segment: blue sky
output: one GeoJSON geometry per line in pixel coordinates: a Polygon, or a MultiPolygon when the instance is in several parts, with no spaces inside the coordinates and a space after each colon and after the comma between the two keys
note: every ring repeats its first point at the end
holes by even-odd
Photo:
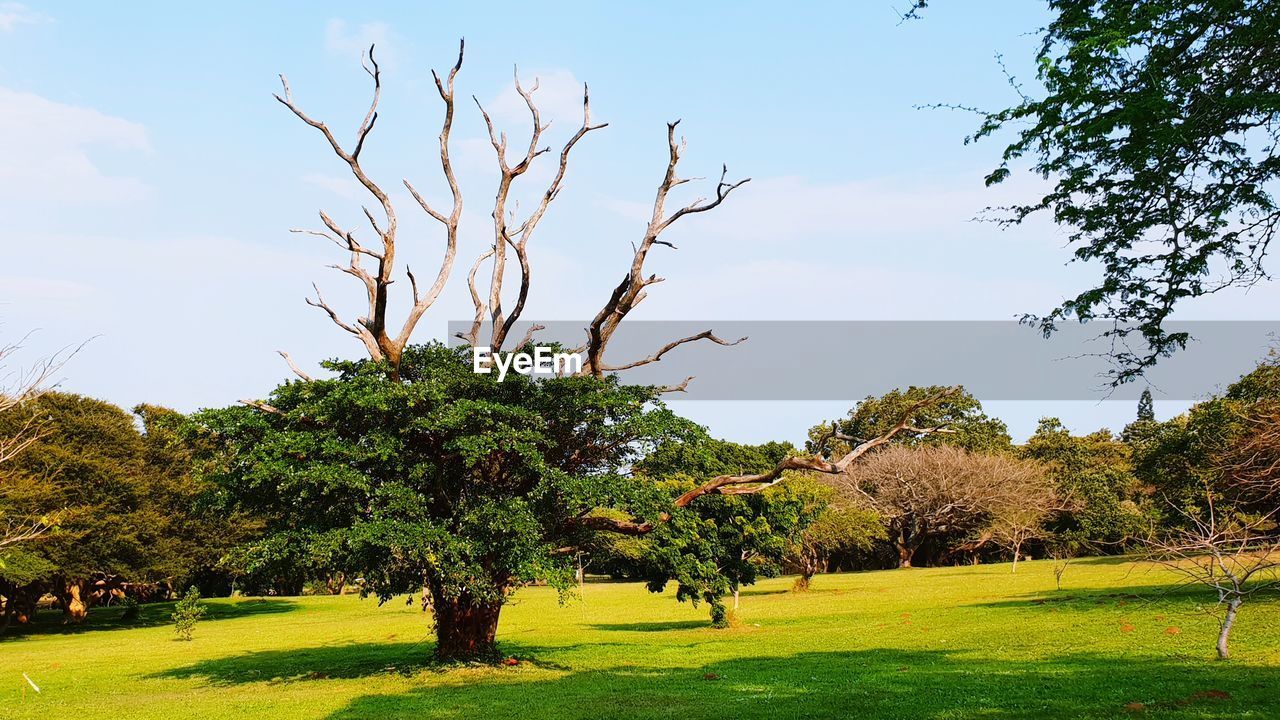
{"type": "MultiPolygon", "coordinates": [[[[408,177],[431,198],[444,191],[435,157],[441,108],[429,72],[452,64],[459,36],[468,39],[458,96],[476,95],[515,138],[528,127],[511,85],[512,67],[541,80],[540,103],[553,122],[552,144],[576,128],[579,83],[591,83],[594,117],[611,124],[581,144],[565,187],[531,247],[536,282],[526,317],[564,320],[592,316],[622,272],[663,168],[665,122],[679,117],[689,144],[685,173],[714,176],[722,162],[755,180],[714,214],[695,218],[669,237],[681,250],[653,256],[650,269],[668,278],[634,316],[649,319],[1003,319],[1048,308],[1089,279],[1088,268],[1068,267],[1061,231],[1040,222],[1007,233],[970,220],[982,207],[1037,192],[1036,178],[1020,176],[999,191],[982,188],[998,145],[963,146],[972,116],[914,108],[933,101],[998,106],[1013,99],[994,54],[1025,79],[1043,6],[1030,2],[937,3],[926,21],[898,24],[891,1],[855,3],[519,3],[0,3],[0,213],[5,225],[0,307],[6,337],[37,327],[30,355],[95,337],[64,371],[63,387],[128,406],[144,400],[188,410],[263,395],[288,372],[274,351],[286,348],[306,367],[327,356],[357,356],[361,348],[302,301],[314,279],[333,303],[357,312],[358,290],[325,265],[343,260],[332,247],[288,233],[289,228],[318,226],[316,211],[323,207],[349,225],[359,220],[359,194],[321,139],[270,98],[285,72],[300,105],[348,138],[364,114],[369,87],[359,64],[360,49],[375,41],[385,69],[384,100],[365,166],[388,187],[408,177]]],[[[723,436],[744,441],[802,438],[807,427],[850,407],[844,398],[827,403],[678,403],[678,409],[723,436]]],[[[454,154],[467,196],[460,266],[487,247],[486,212],[497,175],[475,105],[460,102],[454,154]]],[[[1124,424],[1134,413],[1130,402],[1001,403],[987,405],[1022,438],[1041,414],[1057,414],[1079,431],[1124,424]]],[[[443,240],[436,229],[400,197],[401,255],[416,267],[432,267],[443,240]]],[[[1264,318],[1278,294],[1272,286],[1203,302],[1183,318],[1264,318]]],[[[444,335],[445,322],[470,316],[461,275],[419,327],[418,341],[444,335]]],[[[1165,416],[1184,407],[1171,401],[1156,407],[1165,416]]]]}

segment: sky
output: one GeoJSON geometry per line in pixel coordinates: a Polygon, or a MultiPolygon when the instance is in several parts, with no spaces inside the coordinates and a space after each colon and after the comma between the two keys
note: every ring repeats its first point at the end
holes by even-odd
{"type": "MultiPolygon", "coordinates": [[[[1026,173],[993,190],[982,185],[1001,148],[995,143],[964,144],[974,116],[918,106],[950,102],[995,108],[1017,100],[995,57],[1027,84],[1044,6],[1028,1],[935,3],[924,21],[899,23],[892,0],[853,3],[242,3],[0,2],[0,323],[9,342],[34,329],[23,353],[29,359],[90,340],[61,371],[61,387],[128,406],[147,401],[188,411],[263,396],[290,374],[275,350],[287,350],[305,369],[328,357],[359,357],[362,347],[303,301],[316,281],[330,303],[357,316],[360,289],[326,265],[345,260],[336,247],[288,230],[319,227],[320,208],[350,227],[362,220],[360,190],[319,136],[271,98],[285,73],[300,106],[350,139],[367,108],[370,89],[360,52],[373,43],[385,73],[380,117],[364,154],[366,170],[389,188],[407,178],[430,199],[447,198],[436,155],[441,109],[430,69],[447,70],[465,37],[453,155],[466,196],[458,268],[488,247],[496,165],[472,94],[519,143],[529,126],[511,78],[540,79],[539,99],[554,147],[578,127],[581,83],[591,86],[593,119],[611,123],[576,148],[565,186],[529,247],[535,275],[527,319],[572,320],[592,317],[625,270],[665,165],[665,122],[679,118],[688,146],[683,172],[715,179],[722,164],[751,182],[714,212],[682,221],[646,268],[667,278],[632,317],[655,320],[1003,320],[1049,309],[1093,278],[1091,268],[1069,264],[1062,231],[1041,219],[1010,231],[972,220],[984,207],[1034,196],[1043,182],[1026,173]]],[[[820,402],[671,402],[679,412],[736,441],[802,440],[808,427],[848,411],[853,397],[820,402]]],[[[1121,426],[1134,416],[1133,402],[1105,401],[986,403],[1019,440],[1032,432],[1040,415],[1058,415],[1075,431],[1121,426]]],[[[437,268],[444,237],[399,189],[400,257],[416,268],[437,268]]],[[[1186,319],[1270,319],[1280,295],[1274,284],[1211,298],[1178,315],[1186,319]]],[[[417,342],[444,337],[446,322],[471,317],[464,279],[459,272],[414,335],[417,342]]],[[[552,170],[544,163],[517,194],[529,205],[552,170]]],[[[1181,412],[1186,402],[1156,400],[1159,417],[1181,412]]],[[[1206,394],[1234,378],[1205,378],[1206,394]]]]}

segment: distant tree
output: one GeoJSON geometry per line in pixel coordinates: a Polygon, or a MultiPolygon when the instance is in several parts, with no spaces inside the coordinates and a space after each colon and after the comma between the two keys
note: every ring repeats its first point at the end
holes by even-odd
{"type": "Polygon", "coordinates": [[[793,589],[801,592],[809,590],[814,576],[819,573],[828,571],[832,556],[837,554],[870,550],[876,542],[887,538],[884,526],[875,512],[844,502],[837,502],[832,491],[831,502],[803,532],[790,549],[790,560],[800,571],[800,577],[796,580],[793,589]]]}
{"type": "Polygon", "coordinates": [[[13,476],[7,465],[27,447],[38,440],[47,430],[41,417],[35,414],[19,412],[23,405],[36,399],[45,392],[52,377],[79,348],[65,349],[51,356],[39,359],[27,368],[12,366],[13,357],[22,349],[22,340],[12,343],[0,345],[0,421],[8,419],[6,435],[0,436],[0,570],[5,562],[7,548],[39,538],[52,529],[56,521],[56,514],[32,513],[30,508],[13,501],[11,497],[13,476]],[[20,414],[21,422],[13,423],[12,418],[20,414]]]}
{"type": "MultiPolygon", "coordinates": [[[[1003,422],[984,413],[980,402],[965,390],[959,389],[918,415],[918,420],[923,426],[940,427],[944,431],[920,435],[904,434],[895,438],[895,443],[909,446],[946,444],[980,452],[1003,452],[1012,449],[1010,436],[1003,422]]],[[[847,416],[832,423],[821,424],[810,429],[808,448],[813,451],[816,441],[825,438],[827,446],[838,452],[851,446],[855,441],[829,438],[832,430],[856,440],[876,437],[900,420],[903,412],[926,398],[937,396],[944,389],[939,386],[920,387],[912,386],[906,390],[896,389],[879,397],[867,397],[850,410],[847,416]]]]}
{"type": "Polygon", "coordinates": [[[870,457],[836,480],[844,496],[877,513],[886,525],[889,538],[897,550],[900,567],[911,567],[916,552],[925,541],[964,537],[987,526],[999,508],[1007,508],[1019,501],[1018,492],[1029,488],[1033,484],[1023,481],[1024,475],[1036,473],[1034,464],[1005,455],[972,453],[961,448],[943,445],[913,448],[900,446],[889,448],[870,457]]]}
{"type": "Polygon", "coordinates": [[[58,531],[24,549],[46,569],[40,578],[26,578],[40,592],[56,595],[68,622],[81,623],[92,605],[124,595],[134,586],[183,581],[202,568],[214,566],[222,552],[243,536],[233,517],[199,510],[197,501],[204,491],[191,476],[175,436],[164,431],[159,417],[173,412],[147,406],[141,414],[147,434],[140,433],[134,416],[106,402],[67,393],[49,392],[0,417],[0,440],[12,437],[38,421],[43,431],[10,460],[5,469],[7,500],[34,514],[58,514],[58,531]]]}
{"type": "Polygon", "coordinates": [[[1139,400],[1136,418],[1138,422],[1151,422],[1155,421],[1155,417],[1153,405],[1153,398],[1149,388],[1143,390],[1139,400]]]}
{"type": "MultiPolygon", "coordinates": [[[[724,626],[729,620],[722,596],[733,595],[733,609],[738,610],[741,588],[753,584],[760,577],[778,574],[791,549],[810,525],[826,510],[830,497],[829,488],[800,477],[790,477],[787,483],[757,494],[703,500],[681,511],[684,517],[676,518],[647,539],[646,566],[651,573],[649,589],[659,593],[670,579],[678,581],[677,599],[708,602],[714,626],[724,626]],[[693,549],[686,539],[690,534],[705,541],[693,549]]],[[[680,440],[661,443],[635,467],[637,472],[672,485],[681,493],[697,485],[695,478],[767,472],[797,451],[790,444],[774,442],[753,446],[710,438],[701,427],[680,440]]]]}
{"type": "Polygon", "coordinates": [[[1033,461],[1011,459],[999,465],[998,470],[1002,486],[999,494],[990,505],[990,519],[981,532],[1001,547],[1010,551],[1012,558],[1011,572],[1015,572],[1024,547],[1029,542],[1046,538],[1052,534],[1047,525],[1053,516],[1066,510],[1070,505],[1072,499],[1061,494],[1044,464],[1033,461]]]}
{"type": "MultiPolygon", "coordinates": [[[[713,626],[726,627],[731,616],[722,598],[731,594],[737,611],[740,590],[761,578],[778,575],[790,549],[827,506],[812,484],[787,482],[754,494],[707,497],[694,508],[679,511],[650,537],[650,564],[658,571],[647,586],[653,592],[661,592],[671,579],[677,582],[677,600],[694,602],[705,601],[709,607],[713,626]]],[[[683,489],[694,487],[694,481],[687,479],[678,485],[683,489]]]]}
{"type": "MultiPolygon", "coordinates": [[[[1041,90],[1012,83],[1021,100],[1003,111],[983,111],[980,127],[967,141],[989,137],[1006,128],[1014,133],[986,184],[1005,182],[1019,159],[1030,158],[1031,170],[1054,185],[1026,204],[1003,208],[995,217],[1004,224],[1017,224],[1046,211],[1068,231],[1076,260],[1101,266],[1102,279],[1043,317],[1026,316],[1048,334],[1067,320],[1103,320],[1114,325],[1104,333],[1119,341],[1132,334],[1142,342],[1116,342],[1114,382],[1132,381],[1160,359],[1185,346],[1188,333],[1167,331],[1164,324],[1181,302],[1266,278],[1262,262],[1280,223],[1274,192],[1280,173],[1275,151],[1280,141],[1280,21],[1274,0],[1226,0],[1211,2],[1049,0],[1050,20],[1035,60],[1041,90]]],[[[906,15],[918,16],[925,3],[915,3],[906,15]]]]}
{"type": "Polygon", "coordinates": [[[1271,509],[1266,495],[1239,492],[1233,484],[1258,481],[1237,453],[1262,453],[1255,458],[1262,464],[1254,468],[1265,476],[1268,419],[1280,401],[1280,362],[1273,356],[1231,384],[1223,394],[1195,404],[1187,413],[1156,424],[1131,443],[1136,473],[1165,511],[1167,524],[1177,525],[1183,511],[1205,512],[1206,487],[1216,493],[1219,510],[1226,510],[1222,503],[1227,502],[1255,511],[1265,512],[1271,509]],[[1238,476],[1222,470],[1228,464],[1233,466],[1238,476]]]}
{"type": "Polygon", "coordinates": [[[664,478],[682,474],[693,478],[767,471],[788,456],[796,454],[798,450],[789,442],[769,442],[758,445],[742,444],[710,437],[703,428],[691,428],[682,437],[659,444],[636,465],[636,471],[654,478],[664,478]]]}
{"type": "Polygon", "coordinates": [[[1042,418],[1036,431],[1020,449],[1021,457],[1045,463],[1061,498],[1071,498],[1071,505],[1058,515],[1055,530],[1059,533],[1069,532],[1095,547],[1120,549],[1133,540],[1144,536],[1150,521],[1150,488],[1143,485],[1135,475],[1129,446],[1104,429],[1082,436],[1073,436],[1057,418],[1042,418]]]}
{"type": "Polygon", "coordinates": [[[1222,454],[1226,482],[1235,487],[1248,503],[1261,505],[1264,511],[1274,510],[1280,502],[1280,400],[1270,400],[1256,403],[1244,413],[1244,428],[1222,454]]]}

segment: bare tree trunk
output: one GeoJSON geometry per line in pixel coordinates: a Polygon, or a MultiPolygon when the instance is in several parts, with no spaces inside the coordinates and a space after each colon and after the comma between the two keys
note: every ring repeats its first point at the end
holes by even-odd
{"type": "Polygon", "coordinates": [[[1011,571],[1012,573],[1016,573],[1017,564],[1020,556],[1021,542],[1014,542],[1013,549],[1013,557],[1011,571]]]}
{"type": "Polygon", "coordinates": [[[912,559],[914,555],[915,548],[905,542],[900,540],[897,545],[899,556],[899,568],[908,568],[912,567],[912,559]]]}
{"type": "Polygon", "coordinates": [[[736,611],[740,608],[740,588],[738,584],[733,584],[733,610],[736,611]]]}
{"type": "Polygon", "coordinates": [[[459,598],[446,598],[434,596],[432,606],[434,611],[437,640],[436,658],[446,662],[479,660],[484,661],[496,660],[499,656],[495,639],[502,602],[478,602],[466,596],[459,598]]]}
{"type": "Polygon", "coordinates": [[[87,616],[88,607],[82,595],[84,581],[68,579],[60,581],[55,593],[61,603],[64,613],[64,622],[78,624],[84,621],[87,616]]]}
{"type": "Polygon", "coordinates": [[[1229,649],[1228,645],[1230,632],[1235,621],[1241,602],[1240,598],[1233,598],[1227,601],[1227,611],[1222,623],[1217,643],[1217,653],[1219,659],[1224,660],[1229,659],[1229,649]]]}

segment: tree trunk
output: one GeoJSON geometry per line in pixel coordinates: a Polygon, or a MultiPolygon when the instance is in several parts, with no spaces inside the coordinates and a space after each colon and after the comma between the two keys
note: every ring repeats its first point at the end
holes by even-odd
{"type": "Polygon", "coordinates": [[[806,565],[806,567],[800,576],[793,585],[792,590],[796,592],[806,592],[811,589],[811,584],[814,574],[806,565]]]}
{"type": "Polygon", "coordinates": [[[1226,615],[1222,623],[1220,632],[1217,643],[1217,653],[1219,659],[1224,660],[1229,659],[1229,649],[1228,645],[1230,632],[1235,621],[1241,602],[1240,598],[1233,598],[1227,602],[1227,610],[1226,615]]]}
{"type": "Polygon", "coordinates": [[[459,598],[448,598],[434,597],[432,607],[435,617],[437,641],[436,655],[439,660],[447,662],[466,661],[496,661],[499,657],[495,639],[502,602],[474,602],[469,596],[459,598]]]}
{"type": "Polygon", "coordinates": [[[78,624],[84,621],[87,616],[88,607],[83,597],[83,589],[84,581],[78,580],[66,579],[58,583],[55,593],[64,611],[64,621],[73,624],[78,624]]]}
{"type": "Polygon", "coordinates": [[[739,609],[740,605],[740,589],[738,585],[734,583],[733,588],[733,608],[735,611],[739,609]]]}
{"type": "Polygon", "coordinates": [[[1016,542],[1013,547],[1013,557],[1011,571],[1012,573],[1016,573],[1017,565],[1020,555],[1021,542],[1016,542]]]}
{"type": "Polygon", "coordinates": [[[899,527],[895,544],[897,548],[899,556],[899,568],[908,568],[912,567],[912,560],[919,543],[916,539],[920,536],[920,532],[913,532],[905,523],[899,527]]]}
{"type": "Polygon", "coordinates": [[[915,548],[908,545],[900,541],[897,545],[900,563],[899,568],[908,568],[912,567],[912,559],[914,554],[915,548]]]}

